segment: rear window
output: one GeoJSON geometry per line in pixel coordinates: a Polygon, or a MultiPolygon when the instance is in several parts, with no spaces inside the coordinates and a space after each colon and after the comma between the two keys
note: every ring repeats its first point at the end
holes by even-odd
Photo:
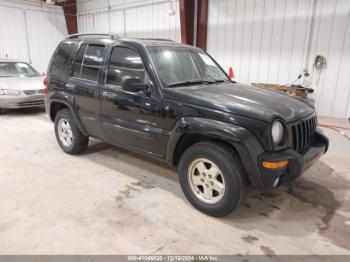
{"type": "Polygon", "coordinates": [[[72,59],[74,55],[76,47],[74,43],[63,43],[59,48],[59,49],[53,60],[53,61],[50,72],[51,75],[65,78],[70,66],[72,62],[72,59]]]}
{"type": "Polygon", "coordinates": [[[80,48],[76,56],[73,72],[73,77],[76,77],[93,81],[98,81],[99,72],[102,65],[105,52],[105,46],[101,45],[94,45],[90,44],[90,45],[83,44],[80,48]]]}

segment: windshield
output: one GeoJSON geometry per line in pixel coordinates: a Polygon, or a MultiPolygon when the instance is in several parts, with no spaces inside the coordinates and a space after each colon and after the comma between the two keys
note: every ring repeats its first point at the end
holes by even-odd
{"type": "Polygon", "coordinates": [[[29,64],[20,62],[0,62],[0,77],[33,77],[40,76],[40,74],[32,67],[29,64]]]}
{"type": "Polygon", "coordinates": [[[208,56],[205,52],[199,49],[195,49],[180,47],[149,47],[148,50],[161,80],[166,87],[174,87],[184,85],[203,83],[207,84],[226,81],[230,81],[225,74],[220,67],[216,64],[214,60],[208,56]]]}

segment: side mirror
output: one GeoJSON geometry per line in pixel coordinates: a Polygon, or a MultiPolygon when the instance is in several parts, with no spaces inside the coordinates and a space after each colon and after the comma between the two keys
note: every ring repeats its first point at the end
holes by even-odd
{"type": "Polygon", "coordinates": [[[142,91],[146,94],[149,95],[150,93],[149,86],[147,83],[143,83],[139,78],[127,76],[123,76],[121,82],[122,89],[126,91],[133,92],[137,92],[142,91]]]}

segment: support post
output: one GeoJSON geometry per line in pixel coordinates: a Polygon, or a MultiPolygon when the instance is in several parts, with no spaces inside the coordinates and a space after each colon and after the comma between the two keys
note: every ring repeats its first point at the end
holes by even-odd
{"type": "Polygon", "coordinates": [[[198,13],[197,18],[198,16],[197,23],[197,41],[196,45],[201,48],[201,49],[206,50],[207,46],[207,37],[208,9],[208,0],[198,0],[198,13]]]}
{"type": "Polygon", "coordinates": [[[194,20],[194,15],[195,1],[193,0],[181,0],[179,1],[180,15],[181,31],[181,35],[182,43],[186,44],[193,45],[194,20]]]}
{"type": "Polygon", "coordinates": [[[74,34],[78,33],[77,16],[77,5],[76,0],[68,0],[63,2],[59,2],[56,4],[63,7],[66,22],[68,34],[74,34]]]}
{"type": "Polygon", "coordinates": [[[179,0],[180,15],[181,27],[181,33],[182,43],[197,46],[205,50],[207,41],[207,31],[208,9],[208,0],[198,0],[196,5],[196,0],[179,0]],[[196,33],[196,37],[194,37],[194,33],[196,33]],[[195,15],[195,10],[197,12],[195,15]]]}

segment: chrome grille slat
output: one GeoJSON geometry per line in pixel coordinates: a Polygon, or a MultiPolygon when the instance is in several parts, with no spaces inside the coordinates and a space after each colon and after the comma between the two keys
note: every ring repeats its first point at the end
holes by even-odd
{"type": "Polygon", "coordinates": [[[24,90],[23,93],[27,95],[42,94],[43,94],[43,90],[24,90]]]}

